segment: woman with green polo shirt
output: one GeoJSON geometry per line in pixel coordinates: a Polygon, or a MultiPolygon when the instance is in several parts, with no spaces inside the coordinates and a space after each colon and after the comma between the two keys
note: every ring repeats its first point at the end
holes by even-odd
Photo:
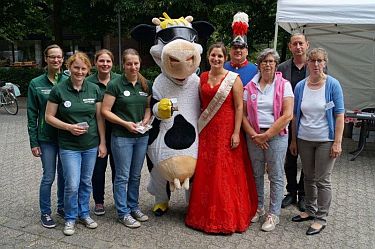
{"type": "Polygon", "coordinates": [[[31,80],[28,88],[27,107],[28,129],[31,151],[34,156],[41,158],[43,173],[40,185],[39,194],[39,201],[41,216],[41,223],[43,227],[52,228],[57,226],[51,216],[51,188],[54,181],[57,168],[57,214],[64,217],[64,178],[61,163],[58,157],[57,129],[51,126],[45,122],[45,110],[50,91],[54,85],[58,84],[68,78],[67,76],[62,74],[61,69],[63,61],[63,51],[58,45],[54,44],[47,47],[44,51],[44,59],[47,64],[45,73],[31,80]]]}
{"type": "Polygon", "coordinates": [[[114,196],[119,222],[128,227],[133,228],[140,227],[140,222],[147,221],[149,217],[140,210],[138,203],[141,172],[146,153],[148,141],[148,132],[142,133],[138,132],[140,126],[144,126],[149,123],[151,114],[150,109],[150,104],[152,85],[139,73],[140,67],[140,57],[137,51],[133,49],[128,49],[123,52],[122,58],[124,67],[124,75],[120,78],[113,80],[107,87],[104,98],[102,108],[102,113],[105,118],[113,124],[111,142],[111,147],[116,167],[116,172],[114,184],[114,196]]]}
{"type": "MultiPolygon", "coordinates": [[[[112,185],[115,177],[115,166],[113,156],[109,156],[111,153],[110,145],[111,143],[111,137],[112,127],[111,123],[106,120],[105,125],[106,143],[108,155],[103,158],[97,157],[93,174],[92,179],[93,194],[93,198],[95,202],[94,214],[98,215],[104,215],[105,213],[104,203],[105,175],[108,159],[109,158],[112,176],[112,185]]],[[[95,57],[94,59],[97,72],[87,77],[86,81],[93,83],[99,86],[101,93],[104,95],[107,85],[116,78],[122,76],[111,71],[112,69],[114,58],[112,52],[106,49],[101,49],[95,53],[95,57]]]]}
{"type": "Polygon", "coordinates": [[[100,111],[102,96],[98,86],[84,80],[91,68],[91,64],[87,55],[81,52],[77,52],[68,59],[67,66],[71,74],[70,78],[53,88],[49,97],[46,109],[46,121],[50,124],[58,129],[59,152],[63,168],[65,181],[65,196],[64,200],[65,220],[64,235],[72,235],[75,231],[75,222],[77,218],[88,228],[93,229],[97,227],[97,223],[89,216],[89,204],[92,187],[91,180],[97,154],[101,157],[105,157],[107,153],[105,141],[105,132],[104,121],[101,116],[100,111]]]}

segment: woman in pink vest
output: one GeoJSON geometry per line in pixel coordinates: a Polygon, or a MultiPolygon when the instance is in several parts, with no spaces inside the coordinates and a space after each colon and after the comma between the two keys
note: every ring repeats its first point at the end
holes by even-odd
{"type": "Polygon", "coordinates": [[[258,207],[257,212],[251,221],[258,222],[261,217],[265,215],[264,202],[264,182],[265,164],[267,164],[267,170],[270,183],[270,201],[268,213],[265,217],[261,230],[266,231],[272,231],[279,222],[279,218],[283,196],[284,182],[284,161],[286,152],[288,145],[287,127],[292,118],[294,96],[290,82],[282,78],[282,74],[275,71],[279,62],[279,54],[273,49],[267,48],[261,52],[257,59],[257,63],[259,72],[254,77],[244,88],[244,107],[243,128],[246,133],[248,148],[256,184],[258,196],[258,207]]]}

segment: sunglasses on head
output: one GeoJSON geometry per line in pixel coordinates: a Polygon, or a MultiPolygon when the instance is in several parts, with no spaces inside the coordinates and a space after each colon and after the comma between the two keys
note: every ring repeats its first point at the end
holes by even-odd
{"type": "Polygon", "coordinates": [[[159,39],[163,44],[166,44],[174,40],[178,39],[182,39],[191,42],[196,42],[198,37],[197,31],[191,28],[182,26],[178,26],[174,27],[170,27],[159,31],[156,35],[155,40],[156,44],[159,39]]]}

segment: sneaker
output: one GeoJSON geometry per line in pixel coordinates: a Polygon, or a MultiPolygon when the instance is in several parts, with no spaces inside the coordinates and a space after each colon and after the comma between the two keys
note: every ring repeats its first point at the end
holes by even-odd
{"type": "Polygon", "coordinates": [[[57,215],[61,217],[61,218],[65,218],[65,213],[64,209],[60,208],[61,209],[57,209],[57,215]]]}
{"type": "Polygon", "coordinates": [[[48,228],[52,228],[56,227],[56,224],[52,218],[49,214],[45,214],[41,215],[41,223],[43,227],[48,228]]]}
{"type": "Polygon", "coordinates": [[[71,221],[67,221],[66,223],[65,221],[65,224],[63,232],[65,235],[70,236],[74,234],[75,230],[75,222],[71,221]]]}
{"type": "Polygon", "coordinates": [[[139,222],[133,218],[130,214],[128,214],[121,218],[119,218],[119,222],[126,226],[130,228],[137,228],[141,226],[140,222],[139,222]]]}
{"type": "Polygon", "coordinates": [[[257,211],[255,215],[251,220],[252,223],[254,223],[258,222],[261,217],[265,214],[265,210],[263,209],[257,209],[257,211]]]}
{"type": "Polygon", "coordinates": [[[265,221],[262,226],[261,229],[266,232],[268,232],[274,230],[277,224],[279,224],[279,217],[275,215],[271,214],[268,214],[265,221]]]}
{"type": "Polygon", "coordinates": [[[94,213],[95,215],[100,216],[105,214],[105,209],[103,204],[95,204],[94,213]]]}
{"type": "Polygon", "coordinates": [[[98,227],[98,225],[91,217],[87,217],[85,218],[81,218],[78,220],[88,228],[93,229],[94,229],[98,227]]]}
{"type": "Polygon", "coordinates": [[[131,216],[137,220],[138,221],[143,222],[148,220],[149,218],[148,216],[144,214],[141,210],[137,209],[139,210],[136,210],[131,212],[131,216]]]}

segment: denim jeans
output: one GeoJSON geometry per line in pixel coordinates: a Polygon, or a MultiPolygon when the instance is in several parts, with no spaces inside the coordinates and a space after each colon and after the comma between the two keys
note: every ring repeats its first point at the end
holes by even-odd
{"type": "Polygon", "coordinates": [[[54,181],[57,168],[57,209],[64,209],[64,182],[63,171],[60,159],[58,155],[58,145],[54,143],[44,142],[39,141],[40,148],[42,153],[41,158],[43,171],[43,175],[41,180],[39,194],[39,202],[41,214],[51,214],[51,188],[54,181]]]}
{"type": "Polygon", "coordinates": [[[97,156],[98,147],[95,147],[84,151],[77,151],[60,149],[60,156],[63,168],[65,181],[65,196],[64,200],[65,218],[66,221],[75,221],[77,217],[84,218],[88,218],[90,209],[89,207],[90,197],[92,189],[91,180],[97,156]]]}
{"type": "Polygon", "coordinates": [[[112,185],[113,185],[115,177],[115,166],[114,162],[113,157],[112,155],[107,155],[107,156],[103,158],[97,157],[93,174],[92,181],[93,193],[93,197],[96,205],[97,204],[104,204],[105,184],[105,174],[107,167],[108,161],[108,157],[110,163],[112,178],[112,185]]]}
{"type": "Polygon", "coordinates": [[[112,140],[111,147],[116,167],[116,172],[114,184],[114,194],[115,204],[119,219],[133,211],[138,209],[139,188],[140,184],[141,172],[144,161],[147,148],[148,136],[145,136],[137,138],[117,137],[112,134],[112,140]]]}
{"type": "Polygon", "coordinates": [[[284,180],[284,163],[288,142],[288,136],[284,136],[276,135],[268,142],[269,146],[268,150],[263,150],[260,148],[247,136],[248,150],[252,165],[258,196],[258,209],[264,209],[264,185],[265,163],[267,163],[268,172],[268,176],[270,183],[270,198],[269,213],[276,215],[280,215],[281,209],[281,203],[283,198],[284,180]]]}

